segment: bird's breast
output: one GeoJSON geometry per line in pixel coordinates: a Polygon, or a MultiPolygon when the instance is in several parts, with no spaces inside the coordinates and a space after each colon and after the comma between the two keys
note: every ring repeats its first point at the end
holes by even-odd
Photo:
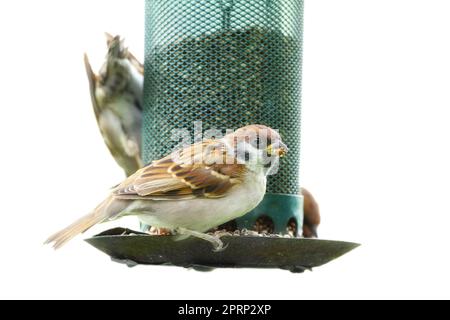
{"type": "Polygon", "coordinates": [[[197,199],[173,201],[140,201],[139,210],[143,213],[138,216],[143,223],[153,226],[165,228],[173,228],[182,227],[193,230],[203,232],[222,224],[240,217],[254,209],[262,200],[266,191],[266,179],[262,176],[248,176],[244,182],[230,190],[226,197],[214,199],[197,199]]]}

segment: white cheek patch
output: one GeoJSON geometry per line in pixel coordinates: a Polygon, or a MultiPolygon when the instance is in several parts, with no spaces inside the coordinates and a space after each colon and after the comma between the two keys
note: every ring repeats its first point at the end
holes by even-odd
{"type": "Polygon", "coordinates": [[[236,157],[238,162],[238,164],[245,164],[249,166],[253,166],[257,165],[260,161],[260,153],[258,149],[254,148],[251,144],[244,142],[238,144],[237,149],[237,153],[236,157]]]}
{"type": "Polygon", "coordinates": [[[267,176],[272,176],[277,174],[279,170],[280,165],[280,161],[279,157],[272,157],[272,158],[271,162],[270,162],[265,165],[266,173],[267,176]]]}

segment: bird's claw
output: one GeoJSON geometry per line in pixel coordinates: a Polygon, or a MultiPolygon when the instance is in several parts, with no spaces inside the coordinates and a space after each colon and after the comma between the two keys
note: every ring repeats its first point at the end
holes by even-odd
{"type": "Polygon", "coordinates": [[[217,239],[218,241],[214,246],[213,252],[215,253],[219,253],[224,251],[228,248],[229,244],[227,243],[225,246],[223,243],[220,239],[217,239]]]}
{"type": "Polygon", "coordinates": [[[225,231],[217,233],[216,232],[215,236],[220,239],[224,237],[230,236],[229,237],[233,236],[233,234],[229,232],[225,231]]]}
{"type": "Polygon", "coordinates": [[[226,231],[220,231],[222,232],[218,232],[213,236],[215,239],[214,248],[213,252],[217,253],[225,251],[228,248],[229,244],[224,245],[221,239],[224,237],[231,236],[232,236],[232,234],[226,231]]]}
{"type": "Polygon", "coordinates": [[[180,227],[173,230],[176,233],[174,234],[191,236],[210,242],[213,246],[213,252],[217,253],[223,251],[228,248],[228,244],[224,246],[224,244],[221,240],[219,236],[215,235],[215,236],[183,228],[180,227]]]}

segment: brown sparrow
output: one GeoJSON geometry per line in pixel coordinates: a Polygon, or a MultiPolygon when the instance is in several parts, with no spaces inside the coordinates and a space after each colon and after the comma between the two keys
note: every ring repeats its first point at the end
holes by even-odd
{"type": "Polygon", "coordinates": [[[317,230],[321,222],[321,217],[319,207],[316,201],[311,193],[307,189],[302,188],[301,192],[304,197],[304,212],[303,233],[303,237],[308,238],[318,238],[317,230]]]}
{"type": "Polygon", "coordinates": [[[90,87],[91,98],[97,122],[105,142],[112,155],[128,176],[134,173],[142,167],[140,151],[141,143],[141,126],[143,98],[143,79],[144,69],[141,63],[124,46],[123,41],[119,36],[113,37],[107,33],[108,53],[98,76],[93,72],[87,55],[85,55],[85,65],[90,87]]]}
{"type": "Polygon", "coordinates": [[[287,154],[287,149],[277,132],[267,127],[259,125],[251,125],[217,140],[208,140],[182,149],[141,169],[112,190],[111,194],[92,212],[49,238],[46,243],[53,243],[55,248],[59,248],[74,237],[97,224],[118,219],[125,216],[134,215],[144,224],[157,228],[167,229],[178,235],[180,240],[192,236],[210,241],[218,252],[223,249],[223,244],[219,237],[205,234],[208,230],[244,215],[255,208],[262,200],[266,191],[266,178],[269,173],[273,174],[279,163],[279,158],[287,154]]]}

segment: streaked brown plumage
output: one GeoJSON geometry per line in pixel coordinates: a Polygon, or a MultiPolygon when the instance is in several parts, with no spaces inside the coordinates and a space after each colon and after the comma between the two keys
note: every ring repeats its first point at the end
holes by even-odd
{"type": "Polygon", "coordinates": [[[181,151],[179,161],[175,162],[172,155],[166,157],[153,163],[137,172],[126,180],[115,189],[113,193],[117,199],[130,200],[137,200],[143,197],[156,200],[167,199],[175,200],[196,198],[200,197],[211,198],[218,198],[222,197],[234,186],[241,183],[247,171],[246,166],[242,164],[216,164],[222,159],[227,156],[226,150],[220,147],[221,143],[213,140],[209,140],[189,147],[181,151]],[[200,155],[195,153],[197,148],[205,151],[200,155]],[[219,148],[219,153],[217,150],[214,146],[219,148]],[[202,162],[200,156],[204,158],[202,162]]]}
{"type": "Polygon", "coordinates": [[[184,236],[195,236],[210,241],[220,250],[223,244],[221,240],[203,233],[212,228],[239,217],[255,208],[263,199],[266,189],[266,176],[271,169],[263,161],[263,156],[269,152],[277,159],[288,151],[278,134],[269,128],[262,126],[248,126],[218,140],[210,140],[184,148],[181,152],[176,152],[141,169],[112,190],[111,194],[91,213],[49,238],[46,243],[54,243],[54,247],[58,248],[77,235],[87,230],[96,224],[117,219],[129,215],[135,215],[144,223],[156,228],[163,228],[175,231],[184,236]],[[271,135],[271,145],[260,149],[244,137],[250,132],[254,132],[258,140],[264,131],[273,131],[271,135]],[[236,150],[244,150],[254,156],[255,162],[244,160],[236,150]]]}

